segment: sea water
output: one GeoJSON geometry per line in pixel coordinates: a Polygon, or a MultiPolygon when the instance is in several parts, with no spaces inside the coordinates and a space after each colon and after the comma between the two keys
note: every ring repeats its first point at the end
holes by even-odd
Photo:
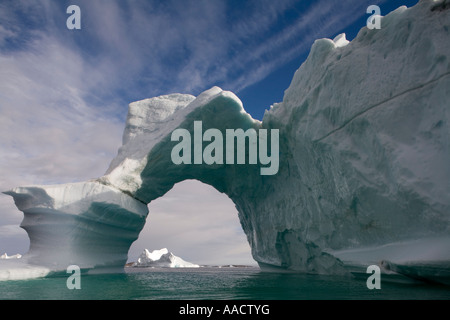
{"type": "Polygon", "coordinates": [[[203,267],[201,268],[126,268],[124,273],[104,274],[82,274],[80,278],[80,289],[68,289],[67,280],[70,275],[61,274],[48,277],[29,280],[0,281],[0,299],[63,300],[133,300],[138,299],[169,300],[280,300],[337,299],[341,300],[356,299],[360,300],[385,299],[450,299],[450,287],[423,283],[397,283],[381,279],[381,289],[368,289],[364,276],[360,277],[327,276],[286,273],[272,273],[262,272],[258,267],[232,267],[216,268],[203,267]]]}

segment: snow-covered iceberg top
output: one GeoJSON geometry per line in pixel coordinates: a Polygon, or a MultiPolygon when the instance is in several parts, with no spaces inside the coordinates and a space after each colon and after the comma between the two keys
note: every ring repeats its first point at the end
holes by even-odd
{"type": "Polygon", "coordinates": [[[164,249],[150,251],[145,249],[138,258],[136,262],[132,264],[132,267],[157,267],[180,268],[198,268],[199,265],[188,262],[170,252],[169,252],[167,248],[162,248],[164,249]]]}

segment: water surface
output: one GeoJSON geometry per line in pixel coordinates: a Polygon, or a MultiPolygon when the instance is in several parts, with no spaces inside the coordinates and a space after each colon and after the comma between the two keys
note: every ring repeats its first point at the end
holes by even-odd
{"type": "Polygon", "coordinates": [[[0,281],[0,299],[12,299],[43,300],[52,299],[127,300],[141,299],[164,300],[200,300],[204,299],[211,300],[242,300],[298,300],[337,299],[341,300],[404,299],[450,299],[450,287],[446,286],[420,283],[396,283],[381,280],[381,290],[369,290],[366,285],[366,279],[364,275],[357,278],[337,276],[327,276],[261,272],[257,267],[237,267],[233,268],[185,268],[175,269],[129,268],[123,273],[89,275],[81,274],[81,289],[68,290],[66,283],[69,274],[30,280],[10,281],[0,281]]]}

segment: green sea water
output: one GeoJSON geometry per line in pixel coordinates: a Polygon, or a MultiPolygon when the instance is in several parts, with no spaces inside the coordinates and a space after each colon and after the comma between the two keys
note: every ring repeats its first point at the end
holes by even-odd
{"type": "Polygon", "coordinates": [[[262,272],[258,267],[236,267],[234,268],[161,269],[141,268],[126,268],[125,273],[105,274],[82,274],[80,280],[81,289],[68,289],[67,284],[68,275],[61,274],[56,276],[30,280],[8,281],[0,281],[0,299],[29,300],[131,300],[139,299],[166,300],[323,300],[337,299],[341,300],[420,299],[439,299],[450,300],[450,287],[446,286],[421,283],[397,283],[381,279],[381,289],[368,290],[364,276],[358,277],[326,276],[283,273],[270,273],[262,272]]]}

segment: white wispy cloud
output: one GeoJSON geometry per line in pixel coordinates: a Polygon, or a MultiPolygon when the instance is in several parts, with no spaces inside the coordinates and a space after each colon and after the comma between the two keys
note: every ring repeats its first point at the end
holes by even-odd
{"type": "MultiPolygon", "coordinates": [[[[106,168],[106,164],[100,165],[95,162],[100,157],[104,157],[105,148],[111,156],[111,147],[117,148],[120,142],[121,123],[103,111],[88,105],[84,99],[85,92],[89,89],[90,81],[84,78],[93,71],[85,72],[86,66],[77,54],[60,45],[51,38],[42,37],[37,45],[31,45],[32,50],[7,56],[0,56],[2,75],[0,79],[0,110],[2,117],[0,129],[3,142],[2,151],[8,156],[0,161],[10,160],[15,166],[20,165],[22,169],[27,161],[34,172],[44,171],[40,178],[58,180],[71,177],[70,180],[86,178],[90,174],[98,173],[99,166],[106,168]],[[72,159],[80,159],[89,160],[83,167],[83,161],[79,161],[77,166],[72,159]],[[51,164],[55,168],[47,172],[46,167],[51,164]],[[95,168],[83,171],[79,167],[84,169],[89,165],[95,168]]],[[[1,168],[8,168],[6,164],[1,168]]]]}
{"type": "MultiPolygon", "coordinates": [[[[228,69],[243,69],[250,64],[255,67],[250,72],[244,73],[232,80],[230,86],[233,90],[238,92],[262,80],[275,70],[303,53],[306,54],[309,50],[312,44],[316,39],[326,37],[332,37],[364,15],[367,5],[363,2],[357,2],[349,0],[337,2],[323,0],[321,1],[316,1],[309,7],[307,11],[299,13],[296,20],[278,32],[266,38],[255,47],[249,47],[233,60],[229,61],[228,69]]],[[[376,4],[381,1],[371,1],[376,4]]]]}

